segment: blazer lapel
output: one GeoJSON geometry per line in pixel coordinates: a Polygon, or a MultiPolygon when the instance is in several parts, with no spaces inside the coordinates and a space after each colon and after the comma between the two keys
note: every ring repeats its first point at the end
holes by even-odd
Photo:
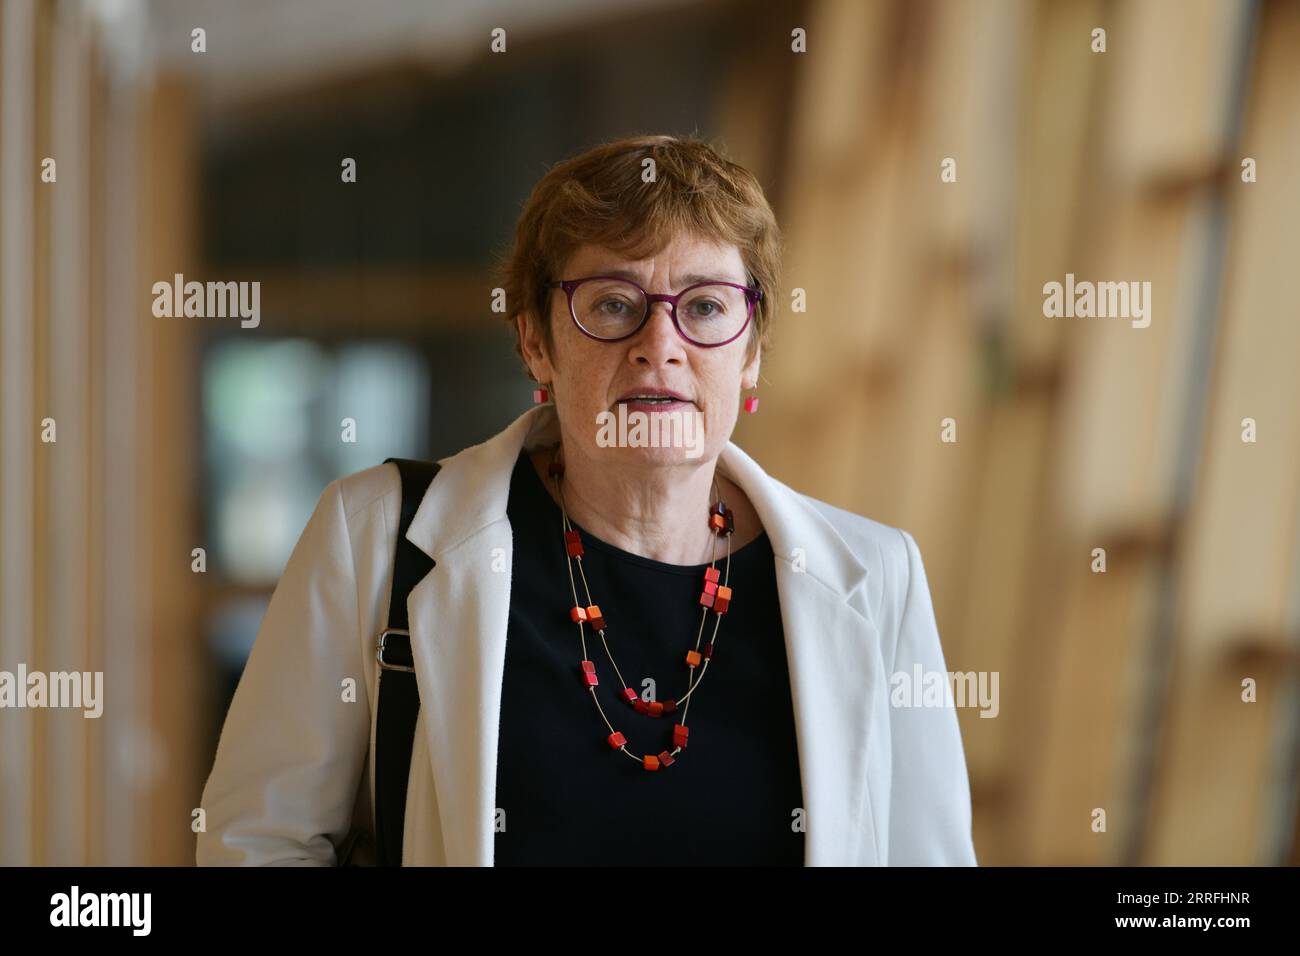
{"type": "MultiPolygon", "coordinates": [[[[497,735],[509,605],[509,578],[512,538],[508,522],[498,520],[455,548],[434,552],[436,566],[410,594],[408,609],[423,725],[427,741],[448,866],[491,866],[492,860],[497,735]],[[492,572],[494,553],[504,562],[505,571],[492,572]]],[[[437,826],[437,821],[423,820],[419,826],[437,826]]]]}
{"type": "Polygon", "coordinates": [[[773,478],[733,442],[719,456],[719,469],[746,492],[770,538],[776,561],[776,574],[789,671],[806,816],[805,865],[878,865],[880,840],[868,785],[868,749],[878,717],[871,703],[887,699],[878,631],[870,616],[866,587],[869,572],[824,515],[801,494],[773,478]]]}
{"type": "MultiPolygon", "coordinates": [[[[433,558],[436,566],[410,593],[408,612],[422,715],[448,866],[489,866],[493,863],[497,745],[508,620],[513,537],[506,513],[512,469],[521,449],[559,439],[559,428],[553,405],[532,408],[492,439],[445,459],[412,522],[406,537],[433,558]]],[[[746,491],[772,542],[787,650],[804,798],[806,865],[877,864],[880,841],[868,785],[867,758],[876,716],[870,702],[886,699],[877,632],[865,601],[867,570],[815,505],[771,476],[732,442],[719,457],[719,470],[746,491]]]]}
{"type": "Polygon", "coordinates": [[[442,829],[446,863],[450,866],[491,866],[494,847],[495,781],[500,704],[508,621],[513,536],[506,515],[510,479],[519,451],[550,423],[558,438],[558,420],[537,415],[551,405],[527,411],[497,436],[444,460],[409,527],[406,537],[434,559],[435,565],[408,597],[408,619],[422,714],[442,829]]]}

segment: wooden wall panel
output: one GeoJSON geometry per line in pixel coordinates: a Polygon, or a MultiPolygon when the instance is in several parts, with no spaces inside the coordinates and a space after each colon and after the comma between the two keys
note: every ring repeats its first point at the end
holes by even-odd
{"type": "Polygon", "coordinates": [[[1205,292],[1202,257],[1197,253],[1207,240],[1206,191],[1157,196],[1120,192],[1109,199],[1111,231],[1095,255],[1088,257],[1075,274],[1075,282],[1150,282],[1150,325],[1140,329],[1127,317],[1043,317],[1067,327],[1070,368],[1062,426],[1064,465],[1058,507],[1071,518],[1074,532],[1100,539],[1136,535],[1150,539],[1164,533],[1173,517],[1176,471],[1180,467],[1184,420],[1189,411],[1198,336],[1198,305],[1205,292]]]}
{"type": "MultiPolygon", "coordinates": [[[[1016,776],[1016,764],[1023,756],[1024,744],[1037,720],[1037,697],[1028,691],[1044,676],[1034,671],[1032,656],[1023,654],[1020,639],[1034,581],[1043,571],[1034,565],[1036,540],[1043,530],[1040,521],[1043,505],[1048,435],[1052,422],[1051,395],[1032,393],[999,406],[989,417],[982,470],[975,480],[979,492],[972,504],[971,554],[964,570],[967,578],[960,618],[954,619],[944,641],[950,656],[949,670],[998,671],[1000,702],[998,716],[992,719],[964,713],[962,725],[973,788],[995,789],[1002,780],[1016,776]]],[[[1033,633],[1035,642],[1054,642],[1055,629],[1033,633]]]]}
{"type": "MultiPolygon", "coordinates": [[[[35,175],[46,158],[55,158],[51,117],[54,47],[50,5],[37,3],[33,47],[36,70],[30,93],[34,109],[33,150],[24,163],[33,208],[32,313],[19,319],[31,323],[32,341],[30,390],[36,413],[28,427],[34,439],[29,459],[33,477],[32,522],[33,544],[31,607],[31,655],[26,662],[28,669],[45,673],[55,669],[52,653],[56,650],[50,632],[50,603],[58,579],[57,570],[41,557],[48,553],[56,502],[51,498],[49,485],[52,472],[58,468],[58,443],[44,443],[32,426],[51,416],[50,354],[57,345],[52,341],[50,322],[52,254],[53,237],[51,214],[58,183],[40,182],[35,175]]],[[[32,796],[30,821],[32,860],[40,866],[49,858],[50,805],[47,796],[52,771],[58,773],[58,755],[50,753],[51,732],[81,718],[73,712],[51,708],[32,712],[31,760],[28,783],[32,796]]]]}
{"type": "Polygon", "coordinates": [[[1101,23],[1109,28],[1108,43],[1113,97],[1105,139],[1110,170],[1125,182],[1156,182],[1202,177],[1216,171],[1227,146],[1236,91],[1235,79],[1244,31],[1250,27],[1250,5],[1233,0],[1145,0],[1139,3],[1118,3],[1101,23]]]}
{"type": "Polygon", "coordinates": [[[1019,861],[1032,865],[1094,865],[1123,863],[1128,839],[1142,821],[1141,807],[1132,793],[1133,730],[1140,714],[1146,685],[1140,636],[1149,632],[1154,613],[1160,561],[1142,548],[1111,551],[1105,573],[1092,573],[1087,550],[1079,548],[1068,563],[1058,629],[1042,631],[1038,638],[1054,645],[1040,712],[1042,731],[1038,745],[1024,752],[1034,766],[1023,797],[1023,825],[1027,856],[1019,861]],[[1092,813],[1098,807],[1106,812],[1106,832],[1094,832],[1092,813]]]}
{"type": "MultiPolygon", "coordinates": [[[[90,450],[91,404],[88,382],[93,358],[85,321],[90,308],[90,185],[94,170],[89,144],[91,83],[89,34],[80,18],[59,16],[52,23],[52,154],[58,161],[58,182],[48,189],[51,207],[51,232],[57,239],[57,254],[50,259],[48,335],[53,346],[48,352],[49,412],[58,422],[59,444],[46,449],[44,478],[49,516],[44,565],[55,599],[47,601],[47,668],[54,670],[91,670],[88,654],[94,624],[89,602],[91,587],[90,503],[93,493],[90,450]]],[[[91,724],[80,712],[50,711],[44,717],[48,768],[44,786],[46,865],[77,865],[87,862],[90,815],[87,764],[91,724]]]]}
{"type": "MultiPolygon", "coordinates": [[[[1147,859],[1154,864],[1279,864],[1295,821],[1282,815],[1296,798],[1295,753],[1300,628],[1300,379],[1295,372],[1300,336],[1290,285],[1295,269],[1295,224],[1300,221],[1300,193],[1288,171],[1249,185],[1233,179],[1228,187],[1233,221],[1223,316],[1201,467],[1188,521],[1179,604],[1179,648],[1171,690],[1147,859]],[[1243,443],[1241,420],[1248,416],[1260,423],[1257,443],[1243,443]],[[1258,702],[1242,702],[1242,679],[1257,681],[1258,702]]],[[[1300,115],[1294,107],[1300,72],[1294,53],[1300,43],[1300,10],[1286,3],[1266,7],[1243,150],[1272,171],[1293,169],[1300,154],[1300,115]]]]}
{"type": "MultiPolygon", "coordinates": [[[[150,357],[146,479],[151,510],[143,516],[149,574],[153,592],[139,666],[150,674],[150,698],[142,716],[148,745],[140,769],[149,817],[141,829],[149,838],[146,860],[152,865],[187,865],[194,861],[194,838],[190,829],[191,809],[198,807],[207,768],[200,764],[200,664],[206,657],[198,575],[191,570],[191,549],[204,543],[200,537],[199,466],[201,446],[194,424],[201,421],[195,322],[155,320],[144,302],[139,316],[150,357]]],[[[197,124],[195,105],[178,77],[158,75],[145,100],[140,131],[142,156],[148,156],[138,188],[145,201],[141,240],[145,290],[160,277],[196,272],[197,124]]]]}
{"type": "Polygon", "coordinates": [[[1092,133],[1096,125],[1102,64],[1084,42],[1092,26],[1101,21],[1101,2],[1040,3],[1031,8],[1032,27],[1025,30],[1026,51],[1020,90],[1022,108],[1015,173],[1019,187],[1015,211],[1012,313],[1008,346],[1018,367],[1037,377],[1056,369],[1067,325],[1044,319],[1042,287],[1046,281],[1060,281],[1082,258],[1080,232],[1096,159],[1100,152],[1092,133]]]}
{"type": "MultiPolygon", "coordinates": [[[[981,4],[945,3],[935,5],[928,26],[924,79],[918,105],[918,142],[911,170],[911,190],[931,200],[916,208],[927,240],[940,246],[929,255],[979,256],[978,268],[996,271],[1002,261],[1008,261],[1016,171],[1017,125],[1020,113],[1021,74],[1030,5],[1022,0],[991,0],[981,4]],[[940,177],[940,162],[946,158],[956,159],[957,181],[945,184],[940,177]]],[[[1009,291],[1004,277],[991,288],[1002,296],[1009,291]]]]}
{"type": "MultiPolygon", "coordinates": [[[[42,64],[36,45],[36,7],[30,0],[0,3],[3,48],[0,57],[0,205],[0,371],[0,543],[0,668],[13,671],[22,663],[34,669],[34,611],[31,598],[35,584],[36,528],[32,511],[36,488],[34,462],[40,446],[34,368],[35,334],[31,319],[34,303],[35,236],[32,156],[35,151],[35,104],[32,97],[36,73],[42,64]]],[[[35,758],[33,738],[35,720],[31,709],[9,710],[0,722],[0,851],[0,865],[31,865],[34,855],[32,765],[35,758]]]]}

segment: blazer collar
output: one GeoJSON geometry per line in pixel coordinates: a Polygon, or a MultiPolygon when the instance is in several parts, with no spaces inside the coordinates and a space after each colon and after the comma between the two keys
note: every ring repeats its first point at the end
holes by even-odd
{"type": "MultiPolygon", "coordinates": [[[[406,537],[435,560],[488,525],[506,517],[512,469],[522,449],[555,442],[561,437],[555,406],[547,403],[530,409],[492,438],[440,461],[441,468],[412,521],[406,537]]],[[[820,560],[809,562],[806,571],[838,594],[847,597],[866,582],[867,569],[826,518],[805,497],[771,476],[734,442],[729,441],[718,457],[718,470],[744,491],[760,518],[779,560],[790,560],[799,552],[807,558],[815,553],[820,560]]]]}
{"type": "MultiPolygon", "coordinates": [[[[493,863],[497,742],[509,612],[509,576],[487,570],[512,559],[513,537],[506,514],[511,474],[521,449],[556,440],[560,430],[553,405],[529,409],[495,437],[446,458],[417,511],[406,537],[435,560],[435,568],[411,591],[408,610],[431,788],[421,778],[409,796],[403,856],[415,865],[489,866],[493,863]]],[[[768,533],[776,561],[776,575],[786,644],[802,786],[807,865],[874,865],[888,852],[881,826],[890,794],[872,792],[868,749],[888,745],[888,714],[880,711],[889,693],[877,631],[865,592],[870,573],[813,501],[773,478],[731,441],[717,461],[719,469],[745,491],[768,533]]]]}

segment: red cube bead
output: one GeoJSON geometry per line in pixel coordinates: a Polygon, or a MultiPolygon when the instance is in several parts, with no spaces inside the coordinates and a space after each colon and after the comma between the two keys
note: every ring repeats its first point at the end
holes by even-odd
{"type": "Polygon", "coordinates": [[[587,613],[584,607],[578,606],[572,607],[570,612],[571,620],[576,623],[586,621],[587,619],[587,613]]]}
{"type": "Polygon", "coordinates": [[[645,770],[650,771],[657,771],[660,767],[660,761],[655,755],[646,755],[643,759],[643,765],[645,770]]]}
{"type": "Polygon", "coordinates": [[[680,724],[675,724],[673,732],[673,740],[674,746],[683,748],[687,746],[688,728],[680,724]]]}
{"type": "Polygon", "coordinates": [[[658,755],[658,759],[661,765],[665,767],[669,766],[676,761],[669,752],[665,750],[658,755]]]}
{"type": "Polygon", "coordinates": [[[664,710],[663,704],[656,701],[648,703],[648,712],[649,716],[656,717],[661,716],[664,710]]]}
{"type": "Polygon", "coordinates": [[[569,557],[579,557],[583,555],[583,547],[578,532],[574,531],[565,531],[564,535],[566,543],[566,549],[569,557]]]}
{"type": "Polygon", "coordinates": [[[699,604],[705,607],[713,607],[715,600],[715,593],[706,590],[701,593],[699,604]]]}
{"type": "Polygon", "coordinates": [[[749,396],[745,398],[744,404],[744,408],[747,413],[752,413],[756,412],[758,408],[759,400],[756,396],[749,396]]]}
{"type": "Polygon", "coordinates": [[[608,736],[607,741],[613,749],[619,749],[626,744],[626,739],[622,733],[615,731],[608,736]]]}
{"type": "Polygon", "coordinates": [[[677,701],[670,699],[663,702],[664,710],[665,713],[669,713],[674,712],[677,708],[677,701]]]}
{"type": "Polygon", "coordinates": [[[593,605],[586,608],[588,619],[593,629],[599,631],[605,629],[605,622],[598,605],[593,605]]]}
{"type": "Polygon", "coordinates": [[[625,687],[623,693],[626,700],[630,703],[634,703],[638,698],[635,690],[629,687],[625,687]]]}
{"type": "Polygon", "coordinates": [[[706,581],[704,584],[704,592],[712,595],[716,595],[719,586],[716,582],[710,581],[706,581]]]}
{"type": "Polygon", "coordinates": [[[714,610],[719,614],[726,613],[732,598],[732,589],[726,586],[719,586],[718,591],[713,606],[714,610]]]}
{"type": "Polygon", "coordinates": [[[585,686],[590,687],[598,686],[598,676],[594,673],[588,672],[584,672],[583,676],[584,678],[585,686]]]}
{"type": "Polygon", "coordinates": [[[705,645],[702,652],[704,659],[711,659],[712,650],[713,648],[713,643],[711,642],[705,645]]]}
{"type": "Polygon", "coordinates": [[[705,570],[705,581],[717,583],[720,578],[720,571],[716,568],[711,567],[705,570]]]}
{"type": "Polygon", "coordinates": [[[638,697],[634,703],[634,708],[640,713],[644,714],[648,713],[648,704],[643,700],[638,697]]]}
{"type": "Polygon", "coordinates": [[[580,662],[582,670],[585,672],[594,673],[595,669],[594,662],[589,660],[584,660],[580,662]]]}

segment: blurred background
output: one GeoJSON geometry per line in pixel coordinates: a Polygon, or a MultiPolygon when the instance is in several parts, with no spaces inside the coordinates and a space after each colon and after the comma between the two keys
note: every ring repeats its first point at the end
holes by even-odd
{"type": "Polygon", "coordinates": [[[532,404],[505,322],[491,310],[490,269],[530,188],[549,165],[609,138],[652,131],[709,138],[762,180],[788,238],[781,316],[760,382],[761,414],[743,417],[734,438],[772,474],[804,492],[914,533],[924,556],[949,670],[999,672],[999,716],[960,712],[981,864],[1300,864],[1297,790],[1300,714],[1300,323],[1294,290],[1300,210],[1300,6],[1291,0],[791,0],[787,2],[294,0],[0,0],[0,670],[103,670],[107,706],[98,721],[67,711],[0,710],[0,864],[192,864],[192,821],[230,696],[281,568],[326,482],[394,456],[442,457],[491,436],[532,404]],[[261,320],[153,317],[151,285],[179,273],[187,280],[261,281],[261,320]],[[1077,280],[1151,282],[1152,320],[1045,317],[1043,285],[1077,280]],[[339,440],[344,416],[358,420],[356,443],[339,440]],[[356,159],[357,182],[341,182],[343,159],[356,159]],[[506,51],[492,52],[492,29],[505,29],[506,51]]]}

